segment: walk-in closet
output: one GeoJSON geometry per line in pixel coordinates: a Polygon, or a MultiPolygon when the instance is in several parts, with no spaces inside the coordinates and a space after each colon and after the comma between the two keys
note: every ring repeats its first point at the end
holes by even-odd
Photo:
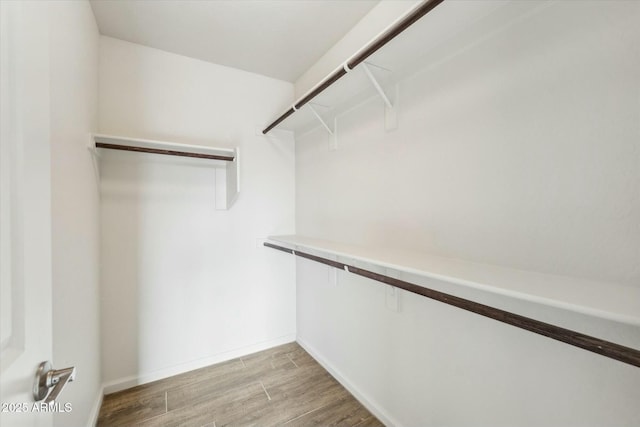
{"type": "Polygon", "coordinates": [[[635,427],[640,426],[640,0],[0,0],[0,318],[1,324],[0,425],[8,427],[330,426],[461,427],[635,427]]]}

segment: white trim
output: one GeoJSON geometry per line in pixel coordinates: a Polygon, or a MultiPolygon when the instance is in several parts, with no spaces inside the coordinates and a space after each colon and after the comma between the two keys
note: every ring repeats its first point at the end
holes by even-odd
{"type": "Polygon", "coordinates": [[[364,392],[337,368],[323,356],[319,351],[299,337],[297,337],[297,343],[303,348],[325,369],[346,389],[368,410],[382,422],[387,427],[401,426],[401,424],[385,410],[383,409],[381,405],[364,392]]]}
{"type": "Polygon", "coordinates": [[[87,426],[91,427],[95,427],[97,425],[100,409],[102,405],[104,394],[104,387],[100,387],[98,391],[88,419],[87,426]]]}
{"type": "Polygon", "coordinates": [[[292,333],[274,339],[228,351],[207,357],[180,364],[167,368],[151,372],[119,378],[105,383],[103,385],[104,394],[109,394],[139,385],[144,384],[194,370],[264,350],[280,345],[292,342],[296,340],[296,335],[292,333]]]}

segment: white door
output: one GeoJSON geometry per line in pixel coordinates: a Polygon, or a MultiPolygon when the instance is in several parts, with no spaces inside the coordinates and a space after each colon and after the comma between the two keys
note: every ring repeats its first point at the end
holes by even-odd
{"type": "Polygon", "coordinates": [[[51,360],[52,352],[50,165],[49,122],[49,52],[47,8],[30,2],[0,0],[0,101],[0,241],[0,312],[1,346],[0,369],[0,426],[50,426],[52,421],[51,413],[34,412],[32,392],[34,374],[41,361],[51,360]]]}

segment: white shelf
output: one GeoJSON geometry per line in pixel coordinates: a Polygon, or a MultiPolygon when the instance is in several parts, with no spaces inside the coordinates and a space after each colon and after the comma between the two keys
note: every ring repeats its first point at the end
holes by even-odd
{"type": "Polygon", "coordinates": [[[152,149],[167,150],[172,150],[190,153],[229,157],[235,157],[236,149],[230,148],[222,148],[206,146],[194,145],[163,141],[152,140],[101,134],[93,134],[93,146],[95,149],[95,143],[102,143],[116,145],[125,147],[129,146],[152,149]]]}
{"type": "MultiPolygon", "coordinates": [[[[497,33],[523,17],[547,6],[547,2],[528,2],[505,0],[462,0],[458,1],[445,1],[389,42],[365,61],[389,98],[401,108],[401,100],[395,99],[397,84],[414,74],[445,61],[486,38],[497,33]]],[[[360,64],[315,97],[309,102],[329,126],[333,125],[334,119],[372,98],[379,96],[360,64]]],[[[276,129],[294,131],[297,136],[307,133],[322,126],[306,104],[279,124],[276,129]]],[[[307,95],[305,94],[295,101],[294,106],[307,95]]],[[[336,70],[344,67],[343,63],[336,70]]]]}
{"type": "Polygon", "coordinates": [[[99,134],[93,134],[89,149],[96,155],[102,148],[96,144],[108,144],[110,148],[131,151],[155,150],[158,154],[162,154],[198,157],[201,156],[216,169],[215,183],[216,187],[216,209],[223,210],[229,209],[236,200],[240,190],[239,181],[239,148],[224,148],[194,145],[119,136],[99,134]]]}
{"type": "Polygon", "coordinates": [[[294,235],[286,236],[270,236],[269,240],[276,244],[295,250],[307,249],[367,263],[399,271],[418,275],[488,292],[546,305],[635,326],[640,326],[640,287],[634,287],[514,269],[442,257],[426,253],[402,251],[376,247],[363,247],[294,235]]]}

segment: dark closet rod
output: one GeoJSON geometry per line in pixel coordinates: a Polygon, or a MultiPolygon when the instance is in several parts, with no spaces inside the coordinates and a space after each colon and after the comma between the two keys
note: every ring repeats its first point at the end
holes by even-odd
{"type": "Polygon", "coordinates": [[[333,267],[380,282],[468,311],[532,332],[566,343],[636,367],[640,367],[640,351],[574,331],[472,301],[380,274],[328,259],[273,244],[265,242],[265,246],[333,267]]]}
{"type": "MultiPolygon", "coordinates": [[[[386,44],[445,0],[427,0],[387,31],[371,43],[359,53],[345,64],[349,71],[353,69],[386,44]]],[[[263,135],[267,133],[288,117],[342,77],[347,73],[344,67],[337,70],[323,81],[316,87],[293,106],[284,113],[262,131],[263,135]]]]}
{"type": "Polygon", "coordinates": [[[228,161],[234,161],[234,156],[226,156],[209,154],[178,151],[174,150],[151,148],[140,147],[96,142],[95,144],[96,148],[101,148],[137,152],[149,153],[165,155],[198,158],[228,161]]]}

